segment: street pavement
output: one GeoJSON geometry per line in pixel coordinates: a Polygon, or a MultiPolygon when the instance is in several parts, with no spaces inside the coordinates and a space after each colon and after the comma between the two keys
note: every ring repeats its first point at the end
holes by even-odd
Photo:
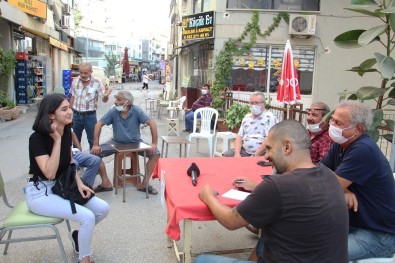
{"type": "MultiPolygon", "coordinates": [[[[147,200],[144,193],[137,191],[134,186],[127,186],[126,197],[126,202],[122,203],[122,191],[118,191],[118,196],[111,192],[98,193],[97,196],[110,203],[111,210],[107,218],[97,225],[93,240],[93,258],[97,263],[104,262],[108,263],[123,262],[177,262],[177,259],[164,231],[166,224],[166,212],[161,204],[160,195],[150,195],[147,200]]],[[[0,170],[4,179],[8,199],[13,204],[24,198],[23,190],[28,174],[29,163],[28,148],[28,139],[32,131],[32,125],[37,112],[37,105],[30,105],[26,112],[14,120],[0,123],[0,170]]],[[[216,221],[208,222],[194,222],[192,229],[192,252],[197,253],[204,251],[213,251],[253,247],[257,240],[256,236],[244,229],[229,232],[216,221]]],[[[62,262],[56,240],[45,240],[32,242],[11,244],[7,255],[0,254],[0,262],[29,262],[33,263],[50,262],[62,262]]],[[[145,110],[145,98],[158,98],[162,91],[162,86],[155,81],[150,81],[148,90],[141,90],[142,83],[111,84],[113,91],[107,104],[100,102],[98,106],[98,120],[113,104],[113,96],[120,90],[130,90],[135,98],[134,104],[145,110]]],[[[69,262],[78,262],[78,255],[74,253],[68,237],[66,224],[62,223],[58,226],[69,262]]],[[[207,143],[201,143],[200,153],[196,152],[194,145],[191,146],[190,157],[207,157],[207,143]]],[[[166,119],[164,114],[159,121],[155,115],[154,119],[157,123],[159,136],[166,135],[166,119]]],[[[112,137],[112,127],[103,126],[100,142],[104,142],[112,137]]],[[[112,181],[113,157],[104,158],[108,175],[112,181]]],[[[169,157],[178,157],[179,145],[169,145],[169,157]]],[[[149,126],[141,130],[143,140],[150,143],[151,139],[149,126]]],[[[0,221],[4,218],[9,209],[1,204],[0,209],[0,221]]],[[[83,133],[82,146],[83,150],[88,150],[87,136],[83,133]]],[[[157,180],[151,180],[151,185],[159,190],[161,183],[157,180]]],[[[246,259],[248,254],[242,253],[230,256],[246,259]]],[[[43,230],[28,230],[29,234],[43,233],[43,230]]],[[[14,232],[14,236],[24,236],[23,233],[14,232]]],[[[185,129],[184,122],[180,121],[181,130],[185,129]]],[[[78,228],[77,223],[71,222],[73,228],[78,228]]],[[[95,185],[100,184],[100,179],[98,175],[95,185]]],[[[158,144],[159,151],[162,143],[159,137],[158,144]]],[[[178,244],[182,250],[182,239],[178,244]]],[[[181,132],[182,137],[188,135],[181,132]]],[[[4,244],[0,248],[4,250],[4,244]]]]}

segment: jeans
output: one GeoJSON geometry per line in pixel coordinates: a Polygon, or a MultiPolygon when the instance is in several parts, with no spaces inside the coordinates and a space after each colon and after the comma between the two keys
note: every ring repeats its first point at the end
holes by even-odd
{"type": "Polygon", "coordinates": [[[204,255],[197,256],[194,262],[195,263],[254,263],[254,261],[247,261],[231,258],[226,257],[217,255],[204,254],[204,255]]]}
{"type": "Polygon", "coordinates": [[[92,198],[83,206],[76,204],[77,213],[73,214],[72,213],[70,205],[70,201],[52,193],[52,188],[55,184],[55,181],[40,181],[36,187],[33,182],[29,182],[25,188],[25,196],[29,210],[34,213],[40,215],[61,218],[71,220],[79,223],[79,232],[78,236],[79,252],[79,260],[82,260],[83,258],[92,254],[91,245],[95,225],[105,218],[109,212],[109,205],[103,200],[95,196],[92,198]]]}
{"type": "MultiPolygon", "coordinates": [[[[185,114],[185,126],[187,131],[192,131],[193,129],[194,116],[194,112],[192,111],[190,111],[185,114]]],[[[196,116],[199,118],[201,117],[200,113],[196,116]]]]}
{"type": "Polygon", "coordinates": [[[96,114],[86,115],[82,116],[82,115],[73,114],[73,130],[77,137],[80,143],[83,131],[85,128],[90,149],[92,148],[93,144],[94,135],[94,131],[97,120],[96,114]]]}
{"type": "Polygon", "coordinates": [[[91,187],[93,187],[96,176],[98,172],[100,166],[101,158],[95,155],[85,152],[78,151],[73,154],[73,159],[75,162],[77,166],[85,167],[86,169],[84,173],[83,178],[91,187]]]}
{"type": "Polygon", "coordinates": [[[357,228],[350,226],[349,230],[348,241],[348,257],[350,261],[369,258],[380,257],[391,257],[395,252],[395,235],[392,235],[380,232],[357,228]]]}

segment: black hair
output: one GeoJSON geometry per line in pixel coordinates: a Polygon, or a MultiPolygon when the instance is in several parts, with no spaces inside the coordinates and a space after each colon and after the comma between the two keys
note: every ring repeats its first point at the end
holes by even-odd
{"type": "Polygon", "coordinates": [[[57,93],[52,93],[44,97],[40,104],[39,109],[32,128],[33,128],[34,131],[44,134],[49,134],[53,132],[51,127],[51,123],[49,118],[49,114],[53,114],[60,106],[64,100],[67,100],[67,97],[65,95],[57,93]]]}

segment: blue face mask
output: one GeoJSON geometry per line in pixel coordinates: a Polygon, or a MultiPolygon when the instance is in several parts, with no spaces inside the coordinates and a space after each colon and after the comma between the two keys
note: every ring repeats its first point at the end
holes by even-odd
{"type": "Polygon", "coordinates": [[[126,102],[122,105],[116,105],[115,107],[117,111],[122,112],[126,110],[126,107],[125,106],[127,102],[126,102]]]}

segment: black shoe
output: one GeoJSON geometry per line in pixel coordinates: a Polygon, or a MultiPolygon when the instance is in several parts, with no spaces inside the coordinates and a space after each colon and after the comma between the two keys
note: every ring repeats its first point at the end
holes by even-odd
{"type": "Polygon", "coordinates": [[[69,237],[73,246],[75,253],[79,253],[78,238],[78,230],[73,230],[69,232],[69,237]]]}

